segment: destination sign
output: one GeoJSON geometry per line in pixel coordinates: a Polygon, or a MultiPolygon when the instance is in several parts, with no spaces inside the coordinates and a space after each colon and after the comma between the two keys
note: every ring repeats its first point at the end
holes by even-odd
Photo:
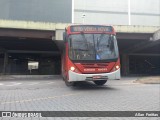
{"type": "Polygon", "coordinates": [[[111,26],[104,26],[90,25],[79,26],[81,25],[77,26],[71,26],[71,32],[112,32],[113,30],[111,26]]]}

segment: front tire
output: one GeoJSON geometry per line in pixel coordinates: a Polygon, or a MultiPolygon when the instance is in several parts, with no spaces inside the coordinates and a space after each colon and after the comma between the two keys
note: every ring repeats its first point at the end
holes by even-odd
{"type": "Polygon", "coordinates": [[[75,86],[75,82],[68,82],[66,79],[65,82],[66,86],[69,86],[67,87],[71,86],[75,86]]]}
{"type": "Polygon", "coordinates": [[[107,81],[108,80],[96,80],[98,81],[93,81],[95,84],[100,86],[105,84],[107,81]]]}

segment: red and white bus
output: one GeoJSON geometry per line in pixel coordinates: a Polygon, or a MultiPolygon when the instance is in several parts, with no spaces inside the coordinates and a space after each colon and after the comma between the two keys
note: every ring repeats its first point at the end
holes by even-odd
{"type": "Polygon", "coordinates": [[[62,74],[63,78],[67,84],[71,84],[76,82],[79,81],[92,81],[97,85],[104,85],[107,81],[109,79],[120,79],[120,62],[118,49],[116,37],[116,34],[113,27],[112,26],[94,25],[71,25],[66,28],[64,34],[63,33],[64,44],[64,48],[62,56],[62,74]]]}

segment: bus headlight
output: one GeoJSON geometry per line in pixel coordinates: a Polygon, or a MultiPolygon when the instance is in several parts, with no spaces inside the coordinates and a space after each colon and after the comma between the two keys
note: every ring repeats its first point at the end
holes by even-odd
{"type": "Polygon", "coordinates": [[[70,69],[72,71],[76,70],[74,69],[76,68],[72,66],[70,69]]]}
{"type": "Polygon", "coordinates": [[[119,65],[116,65],[116,69],[119,69],[120,68],[119,65]]]}

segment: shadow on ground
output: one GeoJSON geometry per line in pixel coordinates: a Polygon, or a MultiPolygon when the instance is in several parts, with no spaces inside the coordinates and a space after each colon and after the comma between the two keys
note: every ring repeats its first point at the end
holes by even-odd
{"type": "Polygon", "coordinates": [[[108,85],[107,86],[107,82],[105,85],[99,86],[93,83],[94,82],[88,82],[84,81],[82,82],[77,82],[74,86],[70,86],[71,89],[76,90],[117,90],[117,88],[114,88],[108,85]]]}

